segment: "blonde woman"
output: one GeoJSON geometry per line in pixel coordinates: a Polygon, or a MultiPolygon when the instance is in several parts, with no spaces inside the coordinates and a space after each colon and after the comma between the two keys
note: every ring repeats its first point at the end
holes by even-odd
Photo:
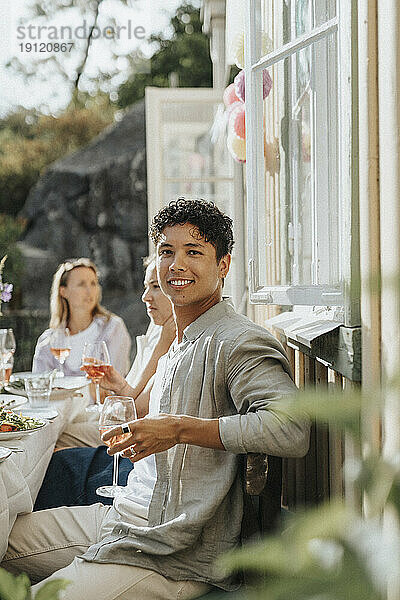
{"type": "Polygon", "coordinates": [[[87,258],[69,259],[59,266],[53,278],[50,299],[50,327],[39,337],[36,347],[33,360],[33,372],[42,372],[58,368],[59,364],[50,351],[50,337],[53,330],[59,327],[68,327],[70,335],[71,352],[64,364],[64,373],[68,376],[74,376],[83,375],[80,370],[82,351],[86,342],[105,341],[109,349],[111,364],[124,375],[129,371],[131,340],[125,324],[121,318],[111,313],[100,304],[101,292],[97,268],[93,262],[87,258]]]}
{"type": "MultiPolygon", "coordinates": [[[[94,263],[87,258],[69,259],[59,266],[53,278],[50,299],[50,328],[41,334],[37,342],[33,360],[32,372],[43,372],[59,368],[59,364],[51,353],[50,342],[52,332],[58,327],[68,327],[70,334],[70,343],[71,351],[63,366],[65,376],[83,376],[80,369],[83,350],[86,342],[105,341],[109,351],[111,364],[125,375],[128,371],[130,363],[131,338],[122,319],[106,310],[100,303],[101,293],[97,268],[94,263]]],[[[57,442],[57,448],[76,446],[97,446],[100,442],[98,430],[98,415],[89,415],[85,412],[83,403],[75,402],[70,412],[68,421],[57,442]]],[[[94,389],[91,394],[91,402],[94,398],[94,389]]]]}

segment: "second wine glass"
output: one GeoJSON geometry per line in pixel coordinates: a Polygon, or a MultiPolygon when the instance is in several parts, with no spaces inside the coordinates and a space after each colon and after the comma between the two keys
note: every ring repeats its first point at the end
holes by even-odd
{"type": "MultiPolygon", "coordinates": [[[[117,426],[136,419],[137,415],[134,401],[132,397],[118,396],[115,395],[106,397],[100,414],[99,425],[100,435],[117,426]]],[[[113,480],[112,485],[99,487],[96,491],[98,495],[106,497],[114,497],[126,488],[118,485],[118,465],[119,453],[113,455],[113,480]]],[[[105,443],[110,446],[129,438],[131,433],[123,433],[113,437],[105,443]]]]}
{"type": "Polygon", "coordinates": [[[64,377],[64,368],[63,366],[71,351],[70,337],[69,328],[58,327],[53,330],[50,336],[50,348],[51,352],[56,359],[60,364],[61,370],[57,372],[57,377],[64,377]]]}
{"type": "Polygon", "coordinates": [[[82,358],[82,368],[95,385],[96,401],[95,405],[89,406],[85,409],[89,412],[94,412],[99,410],[101,405],[100,398],[100,392],[99,383],[105,374],[105,369],[111,365],[108,349],[105,341],[96,341],[98,342],[85,343],[82,358]]]}

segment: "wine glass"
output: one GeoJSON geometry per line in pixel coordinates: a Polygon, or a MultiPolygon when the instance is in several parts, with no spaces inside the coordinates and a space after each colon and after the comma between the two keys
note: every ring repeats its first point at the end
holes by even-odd
{"type": "MultiPolygon", "coordinates": [[[[114,427],[136,419],[137,415],[134,399],[131,397],[113,395],[106,397],[100,414],[99,425],[100,436],[101,435],[114,427]]],[[[113,480],[112,485],[99,487],[96,491],[98,495],[106,497],[114,497],[126,488],[118,485],[118,466],[119,452],[113,455],[113,480]]],[[[130,433],[123,433],[113,437],[104,443],[110,446],[129,438],[130,433]]]]}
{"type": "Polygon", "coordinates": [[[13,363],[13,356],[15,352],[16,348],[16,343],[14,334],[12,328],[6,329],[0,329],[0,337],[1,359],[1,377],[3,385],[8,383],[12,371],[13,363]]]}
{"type": "Polygon", "coordinates": [[[53,330],[50,336],[50,348],[51,352],[56,359],[60,364],[61,370],[57,372],[56,377],[64,377],[64,370],[63,366],[71,351],[70,333],[68,328],[58,327],[53,330]]]}
{"type": "Polygon", "coordinates": [[[100,394],[99,381],[105,376],[105,369],[111,365],[108,349],[105,341],[99,341],[95,342],[85,343],[82,358],[82,368],[95,385],[96,397],[96,401],[95,405],[88,406],[85,411],[92,412],[100,411],[100,394]]]}

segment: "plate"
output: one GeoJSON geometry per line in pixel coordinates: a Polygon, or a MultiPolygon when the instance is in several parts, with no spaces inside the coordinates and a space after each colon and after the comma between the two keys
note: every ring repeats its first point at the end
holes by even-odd
{"type": "Polygon", "coordinates": [[[20,430],[5,432],[0,432],[0,440],[19,439],[40,430],[46,426],[47,425],[47,421],[43,421],[43,424],[33,429],[24,430],[20,430]]]}
{"type": "Polygon", "coordinates": [[[31,417],[39,419],[51,420],[57,417],[59,413],[56,409],[45,407],[34,407],[36,408],[29,407],[25,407],[20,411],[23,416],[31,417]]]}
{"type": "MultiPolygon", "coordinates": [[[[62,400],[71,397],[72,393],[88,385],[90,382],[85,376],[67,376],[66,377],[53,379],[53,389],[50,398],[52,400],[62,400]]],[[[4,388],[9,392],[16,395],[26,397],[27,395],[24,387],[15,387],[13,383],[16,379],[21,380],[28,377],[33,377],[36,375],[31,372],[22,372],[13,374],[10,379],[10,383],[4,388]]]]}
{"type": "Polygon", "coordinates": [[[5,401],[6,405],[5,404],[4,408],[9,408],[13,410],[27,403],[27,398],[24,398],[19,395],[11,394],[0,394],[0,409],[3,408],[3,404],[5,401]]]}
{"type": "Polygon", "coordinates": [[[29,435],[38,431],[47,425],[47,421],[43,420],[43,424],[38,427],[35,427],[35,429],[24,429],[17,431],[0,431],[0,440],[18,440],[29,435]]]}
{"type": "Polygon", "coordinates": [[[0,462],[1,462],[7,458],[12,454],[12,450],[9,449],[4,447],[0,447],[0,462]]]}

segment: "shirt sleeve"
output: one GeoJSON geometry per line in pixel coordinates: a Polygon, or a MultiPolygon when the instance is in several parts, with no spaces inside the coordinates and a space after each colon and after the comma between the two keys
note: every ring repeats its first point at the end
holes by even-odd
{"type": "Polygon", "coordinates": [[[300,457],[306,454],[309,444],[309,420],[306,414],[299,416],[290,414],[289,403],[284,401],[297,390],[291,378],[287,359],[279,344],[272,337],[251,331],[251,335],[244,333],[233,344],[227,360],[227,383],[230,394],[237,411],[235,415],[220,417],[219,422],[219,429],[221,440],[226,450],[235,453],[259,452],[284,457],[300,457]]]}
{"type": "Polygon", "coordinates": [[[42,333],[37,342],[34,353],[32,368],[32,373],[42,373],[56,368],[58,364],[53,356],[50,351],[49,338],[50,331],[46,329],[46,331],[42,333]]]}
{"type": "Polygon", "coordinates": [[[126,327],[124,322],[120,317],[112,316],[107,324],[104,336],[110,355],[111,364],[124,376],[128,373],[130,365],[131,338],[126,327]]]}

